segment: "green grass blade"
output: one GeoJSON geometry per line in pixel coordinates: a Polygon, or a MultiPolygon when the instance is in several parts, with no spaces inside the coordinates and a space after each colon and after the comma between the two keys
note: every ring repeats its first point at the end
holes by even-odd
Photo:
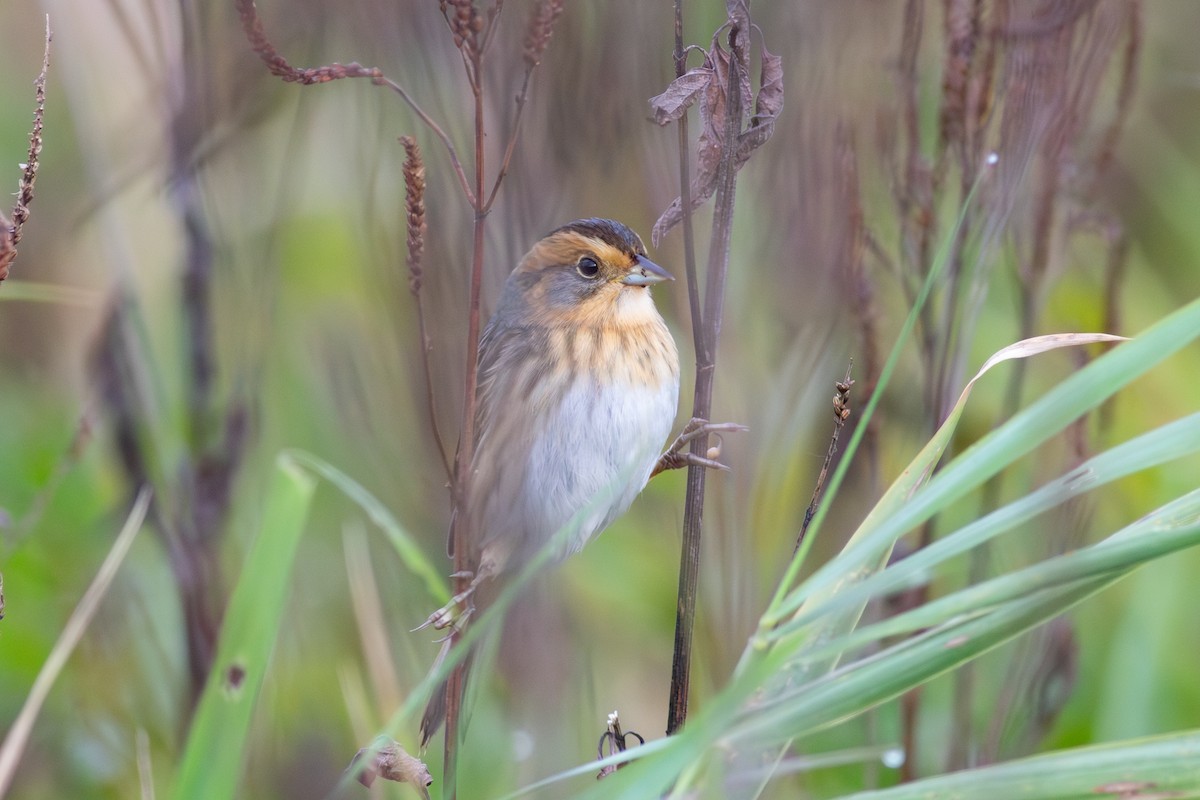
{"type": "Polygon", "coordinates": [[[105,295],[99,291],[68,285],[44,283],[17,279],[11,279],[5,282],[4,292],[0,292],[0,301],[18,301],[48,303],[92,309],[100,307],[105,301],[105,295]]]}
{"type": "Polygon", "coordinates": [[[788,636],[819,617],[891,591],[953,557],[964,553],[1070,499],[1132,474],[1200,451],[1200,412],[1173,422],[1130,440],[1090,459],[1059,478],[949,535],[805,611],[771,633],[772,639],[788,636]]]}
{"type": "Polygon", "coordinates": [[[122,529],[101,566],[61,632],[27,696],[18,715],[9,728],[0,747],[0,799],[6,796],[36,720],[47,696],[90,623],[141,527],[150,504],[151,493],[148,487],[142,487],[122,529]]]}
{"type": "Polygon", "coordinates": [[[875,641],[943,624],[956,619],[961,621],[984,614],[1001,604],[1046,589],[1052,589],[1103,576],[1119,577],[1146,562],[1200,544],[1200,490],[1182,497],[1094,545],[1054,557],[1012,573],[970,586],[899,615],[855,631],[803,656],[816,660],[875,641]]]}
{"type": "Polygon", "coordinates": [[[1090,548],[1048,560],[1011,575],[1007,575],[951,595],[939,602],[949,606],[948,615],[962,619],[891,647],[812,682],[770,697],[770,707],[744,711],[742,722],[732,726],[726,738],[736,747],[768,745],[809,733],[858,714],[977,657],[1029,629],[1057,615],[1088,596],[1107,587],[1143,563],[1200,543],[1200,489],[1168,504],[1090,548]]]}
{"type": "Polygon", "coordinates": [[[866,432],[867,427],[898,364],[900,357],[914,330],[923,308],[948,265],[953,244],[964,224],[969,209],[984,177],[989,171],[981,171],[963,202],[951,231],[941,242],[920,289],[899,332],[877,380],[872,395],[860,414],[844,453],[833,473],[826,492],[826,501],[819,506],[803,541],[797,549],[777,587],[769,608],[778,606],[792,587],[821,528],[829,507],[836,497],[854,456],[866,432]]]}
{"type": "Polygon", "coordinates": [[[857,793],[843,800],[1016,800],[1095,800],[1099,798],[1200,798],[1200,729],[1149,738],[1066,750],[994,765],[947,774],[882,790],[857,793]]]}
{"type": "MultiPolygon", "coordinates": [[[[734,750],[777,745],[805,731],[833,724],[948,670],[1032,628],[1107,586],[1124,572],[1083,580],[1011,601],[985,615],[904,642],[881,657],[857,662],[808,685],[814,690],[794,702],[781,704],[768,686],[783,687],[785,672],[793,667],[806,641],[771,642],[771,627],[786,620],[809,600],[819,604],[880,568],[893,542],[1062,430],[1068,424],[1200,336],[1200,301],[1194,301],[1081,369],[958,457],[922,488],[917,489],[940,457],[940,442],[931,442],[860,528],[843,552],[778,602],[773,602],[761,620],[759,632],[750,640],[731,682],[708,703],[662,751],[626,767],[584,797],[642,797],[668,790],[682,773],[727,745],[734,750]]],[[[849,611],[837,614],[812,642],[816,646],[854,627],[858,616],[849,611]]]]}
{"type": "Polygon", "coordinates": [[[267,492],[259,534],[252,545],[225,615],[215,661],[190,729],[173,796],[182,800],[219,800],[236,797],[251,721],[286,605],[296,549],[307,517],[315,481],[285,454],[276,459],[277,468],[267,492]]]}
{"type": "Polygon", "coordinates": [[[874,571],[898,538],[919,525],[1058,433],[1071,423],[1200,335],[1200,299],[1169,315],[1134,339],[1124,343],[1077,371],[951,462],[905,502],[898,490],[910,483],[919,485],[918,478],[934,468],[959,418],[967,392],[958,400],[948,419],[879,504],[887,513],[872,512],[841,553],[817,570],[813,575],[763,616],[762,629],[773,627],[801,606],[810,597],[830,594],[863,577],[863,570],[874,571]]]}
{"type": "Polygon", "coordinates": [[[314,454],[300,450],[288,450],[287,455],[295,461],[313,471],[332,483],[361,508],[376,525],[384,532],[408,570],[422,580],[430,596],[440,605],[449,601],[450,594],[446,580],[441,571],[435,568],[413,536],[400,524],[383,503],[350,476],[314,454]]]}

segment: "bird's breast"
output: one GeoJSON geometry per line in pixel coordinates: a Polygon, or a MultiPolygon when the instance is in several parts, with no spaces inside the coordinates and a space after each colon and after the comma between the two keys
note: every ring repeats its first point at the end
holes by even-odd
{"type": "Polygon", "coordinates": [[[555,551],[559,558],[577,550],[627,509],[645,485],[673,424],[678,400],[678,378],[655,383],[605,379],[601,376],[578,375],[534,436],[525,488],[527,502],[540,511],[541,520],[539,540],[563,530],[563,541],[556,542],[555,551]]]}

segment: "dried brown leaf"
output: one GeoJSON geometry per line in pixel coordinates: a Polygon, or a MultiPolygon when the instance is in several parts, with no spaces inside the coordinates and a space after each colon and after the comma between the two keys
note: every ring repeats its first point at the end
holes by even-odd
{"type": "Polygon", "coordinates": [[[714,73],[712,69],[704,66],[689,71],[672,82],[663,93],[650,99],[655,122],[660,125],[666,125],[681,118],[707,88],[713,79],[714,73]]]}
{"type": "Polygon", "coordinates": [[[762,47],[760,56],[761,64],[759,91],[755,106],[755,118],[769,117],[773,121],[780,113],[783,107],[784,94],[783,87],[783,69],[781,57],[768,51],[764,43],[762,47]]]}
{"type": "Polygon", "coordinates": [[[750,156],[752,152],[765,143],[773,134],[776,121],[783,107],[783,73],[781,57],[769,52],[764,45],[761,52],[761,67],[759,92],[755,105],[755,113],[751,120],[749,129],[739,135],[737,158],[737,166],[740,168],[750,156]]]}
{"type": "MultiPolygon", "coordinates": [[[[703,204],[715,191],[726,127],[727,89],[730,69],[734,58],[739,62],[738,81],[742,96],[739,108],[749,108],[752,100],[747,51],[749,25],[748,18],[740,16],[746,4],[729,0],[729,22],[715,33],[702,66],[675,80],[666,92],[651,100],[659,124],[666,124],[681,117],[689,106],[699,100],[701,127],[697,149],[697,172],[690,185],[692,211],[703,204]],[[728,26],[737,32],[729,51],[722,48],[719,37],[728,26]],[[697,76],[685,86],[682,82],[691,75],[697,76]],[[660,111],[658,101],[662,101],[662,117],[660,111]]],[[[742,167],[753,152],[770,138],[783,105],[783,74],[782,59],[762,46],[758,97],[754,101],[755,112],[750,121],[750,127],[739,135],[734,163],[735,170],[742,167]]],[[[663,236],[683,219],[682,199],[676,197],[656,222],[651,233],[652,242],[657,247],[663,236]]]]}
{"type": "Polygon", "coordinates": [[[427,787],[433,783],[432,775],[423,761],[407,753],[399,743],[390,740],[378,747],[364,748],[357,752],[352,760],[350,768],[359,770],[358,781],[369,788],[377,778],[399,782],[411,783],[425,800],[429,798],[427,787]],[[359,762],[369,755],[371,760],[366,764],[361,766],[359,762]]]}
{"type": "Polygon", "coordinates": [[[726,0],[727,16],[727,24],[739,31],[749,33],[750,27],[749,0],[726,0]]]}

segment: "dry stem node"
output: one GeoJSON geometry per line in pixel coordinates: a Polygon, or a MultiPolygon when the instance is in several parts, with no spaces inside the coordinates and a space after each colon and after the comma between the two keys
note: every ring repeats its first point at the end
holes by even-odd
{"type": "Polygon", "coordinates": [[[0,283],[8,277],[9,270],[17,255],[17,246],[21,240],[23,224],[29,219],[29,208],[34,196],[34,187],[42,145],[43,122],[45,103],[45,86],[49,63],[50,44],[52,37],[48,15],[46,21],[44,54],[42,69],[35,82],[35,111],[27,159],[24,165],[11,221],[0,212],[0,283]]]}

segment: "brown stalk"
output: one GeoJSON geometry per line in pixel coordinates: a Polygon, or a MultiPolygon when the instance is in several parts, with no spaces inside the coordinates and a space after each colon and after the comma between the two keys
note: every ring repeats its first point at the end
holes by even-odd
{"type": "Polygon", "coordinates": [[[42,68],[35,82],[35,109],[26,162],[23,166],[16,200],[10,221],[0,211],[0,283],[5,280],[17,255],[17,247],[22,237],[22,229],[29,216],[29,208],[34,196],[34,188],[42,145],[43,122],[45,103],[45,87],[48,70],[52,32],[47,14],[45,29],[45,41],[42,68]]]}
{"type": "Polygon", "coordinates": [[[426,404],[431,430],[447,479],[452,480],[453,476],[437,417],[430,360],[431,342],[427,332],[422,295],[424,238],[426,230],[424,195],[425,189],[425,170],[419,145],[412,136],[404,136],[399,139],[407,155],[403,168],[406,193],[405,201],[409,282],[409,289],[414,299],[417,317],[420,355],[425,387],[426,404]]]}
{"type": "Polygon", "coordinates": [[[850,415],[849,392],[854,383],[850,376],[854,361],[850,360],[844,380],[835,383],[836,392],[833,399],[833,407],[835,420],[834,427],[824,460],[815,485],[812,497],[806,511],[793,551],[793,558],[799,550],[818,507],[832,461],[837,452],[837,445],[841,431],[850,415]]]}
{"type": "MultiPolygon", "coordinates": [[[[736,185],[737,168],[735,162],[743,110],[741,103],[739,50],[749,43],[749,32],[732,27],[729,34],[731,53],[726,91],[725,134],[718,170],[706,281],[707,292],[700,344],[697,353],[696,383],[693,402],[693,418],[708,419],[711,413],[716,350],[724,301],[725,279],[728,265],[736,185]],[[738,36],[743,36],[744,45],[738,43],[738,36]]],[[[668,714],[667,735],[678,732],[687,717],[692,645],[698,578],[706,472],[705,468],[693,465],[688,468],[678,593],[678,606],[668,714]]],[[[702,458],[708,450],[708,437],[703,435],[691,440],[690,452],[702,458]]]]}
{"type": "MultiPolygon", "coordinates": [[[[682,216],[682,230],[686,279],[695,352],[700,353],[703,345],[703,318],[701,310],[701,292],[698,280],[696,260],[694,229],[692,213],[688,114],[682,114],[677,123],[682,216]]],[[[686,73],[687,52],[683,40],[683,25],[682,0],[674,0],[674,56],[675,74],[677,79],[686,73]]]]}
{"type": "MultiPolygon", "coordinates": [[[[481,318],[480,304],[484,251],[484,237],[487,212],[477,199],[473,204],[475,211],[473,230],[473,253],[469,293],[467,347],[460,439],[454,467],[454,488],[455,520],[466,519],[462,511],[469,484],[475,439],[477,371],[481,318]]],[[[466,668],[461,662],[452,672],[447,682],[444,749],[444,778],[447,796],[453,800],[456,792],[456,773],[459,738],[458,729],[465,680],[466,668]]],[[[475,167],[475,198],[483,198],[485,174],[483,86],[473,79],[471,83],[474,101],[475,167]]],[[[468,546],[469,533],[459,524],[452,524],[451,538],[454,560],[454,590],[456,594],[466,591],[470,575],[475,569],[468,546]]],[[[473,65],[468,74],[478,74],[482,59],[480,51],[459,45],[473,65]]],[[[456,647],[461,635],[457,629],[451,633],[451,645],[456,647]]]]}
{"type": "MultiPolygon", "coordinates": [[[[468,38],[456,42],[463,53],[474,99],[475,187],[469,195],[475,214],[473,236],[472,264],[469,294],[466,364],[459,447],[455,458],[453,499],[456,511],[460,511],[470,490],[469,480],[475,442],[477,365],[481,327],[481,296],[486,220],[512,157],[531,76],[551,36],[553,23],[561,11],[562,0],[544,0],[533,13],[525,46],[526,71],[508,144],[490,194],[484,201],[485,167],[484,89],[477,77],[482,74],[484,51],[468,38]]],[[[447,798],[454,799],[459,738],[458,732],[467,663],[463,660],[452,672],[446,684],[446,701],[444,751],[444,778],[447,798]]],[[[468,545],[469,532],[460,524],[452,524],[451,539],[454,562],[454,592],[463,593],[475,568],[468,545]]],[[[497,0],[487,28],[494,26],[502,3],[497,0]]],[[[451,646],[457,645],[462,633],[456,630],[451,633],[451,646]]],[[[455,513],[454,520],[465,520],[466,514],[455,513]]],[[[466,0],[455,0],[460,7],[471,4],[466,0]]]]}
{"type": "MultiPolygon", "coordinates": [[[[839,263],[843,265],[849,304],[857,321],[859,346],[862,353],[863,395],[869,397],[873,394],[880,367],[878,332],[878,311],[875,300],[875,290],[864,263],[866,253],[873,248],[881,252],[866,226],[861,191],[856,145],[846,123],[838,123],[835,135],[835,154],[841,177],[839,203],[845,210],[846,227],[840,247],[839,263]]],[[[872,492],[878,481],[878,415],[873,415],[868,421],[863,443],[872,492]]]]}

